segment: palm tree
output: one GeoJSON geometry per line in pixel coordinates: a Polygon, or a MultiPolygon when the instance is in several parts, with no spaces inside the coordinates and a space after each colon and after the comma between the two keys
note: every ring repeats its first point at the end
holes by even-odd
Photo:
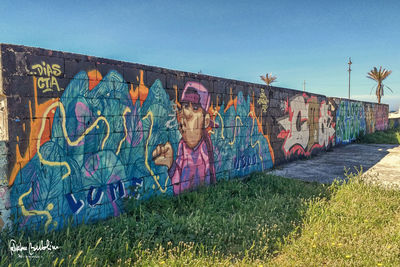
{"type": "Polygon", "coordinates": [[[390,70],[382,69],[382,67],[379,68],[379,71],[375,66],[371,71],[367,73],[367,78],[369,78],[377,82],[378,83],[376,87],[376,95],[378,100],[378,104],[382,103],[381,102],[381,98],[384,94],[384,87],[386,86],[392,93],[393,91],[386,85],[384,85],[382,82],[393,72],[390,70]]]}
{"type": "Polygon", "coordinates": [[[277,78],[276,76],[272,76],[272,73],[270,74],[267,73],[266,76],[261,75],[260,78],[268,85],[266,86],[270,86],[271,83],[275,82],[277,78]]]}

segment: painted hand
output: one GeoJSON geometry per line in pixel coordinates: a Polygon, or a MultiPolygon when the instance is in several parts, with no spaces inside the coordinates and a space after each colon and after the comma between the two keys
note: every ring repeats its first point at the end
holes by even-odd
{"type": "Polygon", "coordinates": [[[167,141],[164,145],[162,144],[159,145],[153,150],[152,155],[154,161],[156,165],[163,165],[169,167],[167,168],[171,168],[173,161],[173,149],[170,143],[168,142],[167,141]]]}

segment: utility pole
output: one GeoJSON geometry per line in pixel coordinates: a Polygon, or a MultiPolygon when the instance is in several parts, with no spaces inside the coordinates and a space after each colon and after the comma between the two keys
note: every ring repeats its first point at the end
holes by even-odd
{"type": "Polygon", "coordinates": [[[348,68],[349,76],[349,82],[348,95],[348,99],[350,99],[350,78],[351,68],[352,60],[351,62],[351,57],[349,57],[349,63],[348,61],[349,69],[348,68]]]}
{"type": "Polygon", "coordinates": [[[305,85],[306,83],[304,79],[303,86],[303,92],[305,92],[305,85]]]}

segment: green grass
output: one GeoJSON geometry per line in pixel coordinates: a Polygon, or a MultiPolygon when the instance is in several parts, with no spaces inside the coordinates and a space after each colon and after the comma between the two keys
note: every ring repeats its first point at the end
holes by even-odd
{"type": "Polygon", "coordinates": [[[384,131],[378,131],[371,134],[364,135],[359,138],[359,143],[365,143],[386,144],[400,144],[400,129],[398,128],[396,129],[391,129],[384,131]]]}
{"type": "Polygon", "coordinates": [[[351,178],[348,182],[340,186],[334,185],[335,189],[330,200],[320,200],[311,204],[304,218],[301,234],[294,233],[287,241],[279,256],[272,259],[269,264],[279,266],[318,266],[322,265],[333,266],[400,266],[400,191],[395,189],[387,189],[362,182],[359,176],[351,178]]]}
{"type": "MultiPolygon", "coordinates": [[[[138,205],[133,201],[126,204],[129,213],[95,225],[84,225],[59,232],[53,232],[45,236],[34,234],[32,240],[48,239],[63,248],[50,254],[44,254],[38,259],[30,259],[32,264],[47,266],[57,258],[68,265],[73,263],[75,258],[80,255],[76,262],[83,264],[102,265],[129,261],[138,265],[152,265],[165,261],[168,265],[188,262],[203,265],[226,264],[243,261],[264,261],[277,253],[282,246],[284,238],[300,226],[310,200],[327,194],[327,187],[316,183],[308,183],[258,173],[244,180],[221,181],[215,186],[202,188],[196,192],[186,193],[176,197],[156,197],[138,205]]],[[[26,261],[15,256],[11,257],[5,246],[1,250],[2,257],[0,264],[2,266],[9,261],[25,265],[26,261]]],[[[3,241],[8,242],[10,236],[2,234],[3,241]]],[[[28,238],[23,234],[19,239],[26,243],[28,238]]]]}
{"type": "MultiPolygon", "coordinates": [[[[400,190],[386,189],[364,183],[358,175],[341,184],[335,183],[329,186],[286,179],[258,173],[245,180],[222,181],[215,186],[169,198],[154,198],[139,205],[127,203],[128,213],[116,218],[93,225],[84,225],[45,235],[35,234],[28,238],[32,240],[48,239],[63,248],[52,253],[40,254],[41,258],[28,260],[31,266],[50,266],[56,260],[58,264],[61,260],[63,266],[78,265],[105,266],[103,265],[140,266],[215,266],[246,265],[261,266],[314,266],[327,265],[344,266],[348,265],[357,266],[400,266],[400,190]]],[[[1,247],[0,267],[11,263],[15,266],[26,266],[27,260],[16,256],[11,256],[6,247],[1,247]]],[[[8,242],[10,235],[4,232],[1,235],[2,242],[8,242]]],[[[27,243],[28,237],[21,233],[17,240],[27,243]]]]}

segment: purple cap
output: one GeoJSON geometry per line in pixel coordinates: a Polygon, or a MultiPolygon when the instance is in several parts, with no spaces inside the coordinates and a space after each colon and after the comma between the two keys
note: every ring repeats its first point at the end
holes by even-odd
{"type": "Polygon", "coordinates": [[[181,102],[189,102],[191,103],[200,105],[203,109],[204,111],[208,111],[210,104],[210,97],[208,91],[201,83],[195,82],[187,82],[183,91],[181,99],[181,102]]]}

